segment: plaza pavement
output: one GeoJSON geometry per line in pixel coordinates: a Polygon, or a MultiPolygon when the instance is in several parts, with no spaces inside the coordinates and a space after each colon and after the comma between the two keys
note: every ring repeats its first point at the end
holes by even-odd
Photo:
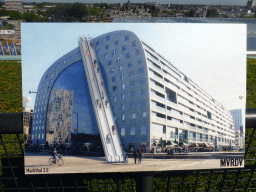
{"type": "MultiPolygon", "coordinates": [[[[142,159],[142,164],[134,164],[134,158],[129,158],[127,163],[106,163],[105,157],[95,157],[81,156],[83,157],[65,156],[63,157],[64,165],[60,166],[56,164],[50,166],[48,162],[50,156],[25,156],[25,174],[39,174],[74,173],[85,173],[120,172],[126,172],[149,171],[153,171],[176,170],[186,170],[205,169],[209,169],[220,168],[220,159],[142,159]]],[[[245,165],[243,160],[242,167],[245,165]]],[[[232,168],[238,168],[237,166],[232,168]]]]}

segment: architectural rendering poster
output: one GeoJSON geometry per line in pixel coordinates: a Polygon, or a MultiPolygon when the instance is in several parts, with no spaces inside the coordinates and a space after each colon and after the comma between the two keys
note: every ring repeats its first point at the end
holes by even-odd
{"type": "Polygon", "coordinates": [[[153,171],[176,170],[185,170],[244,167],[245,108],[246,94],[246,24],[144,24],[140,23],[128,24],[73,24],[69,23],[53,24],[22,23],[22,68],[24,107],[32,121],[26,125],[25,158],[25,174],[82,173],[153,171]]]}

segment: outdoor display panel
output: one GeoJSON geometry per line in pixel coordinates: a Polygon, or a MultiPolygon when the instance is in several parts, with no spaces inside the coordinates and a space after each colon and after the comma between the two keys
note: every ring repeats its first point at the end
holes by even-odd
{"type": "Polygon", "coordinates": [[[27,138],[25,142],[25,174],[82,173],[149,171],[200,169],[244,167],[244,152],[246,80],[246,25],[242,24],[117,24],[33,24],[23,23],[22,27],[23,65],[22,69],[23,81],[23,96],[32,98],[25,107],[33,107],[32,123],[27,132],[27,138]],[[54,148],[60,156],[53,154],[54,148]],[[29,91],[37,92],[29,95],[29,91]]]}

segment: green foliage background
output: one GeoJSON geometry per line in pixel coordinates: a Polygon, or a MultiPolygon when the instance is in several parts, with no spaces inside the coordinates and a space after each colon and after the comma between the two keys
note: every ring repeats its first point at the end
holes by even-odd
{"type": "MultiPolygon", "coordinates": [[[[198,172],[188,172],[187,174],[177,175],[172,174],[171,183],[172,181],[171,191],[207,191],[210,183],[210,190],[215,190],[219,191],[221,190],[244,189],[248,184],[250,188],[256,188],[256,174],[252,175],[251,171],[255,169],[256,159],[255,161],[256,147],[256,137],[253,137],[251,143],[250,148],[245,159],[251,159],[246,161],[245,162],[245,169],[241,169],[237,183],[235,186],[235,181],[237,178],[238,172],[225,172],[225,170],[211,170],[211,173],[202,171],[198,172]],[[249,184],[247,180],[251,178],[252,179],[249,184]],[[225,181],[222,186],[223,179],[225,181]],[[198,185],[194,185],[196,181],[198,185]]],[[[22,112],[22,92],[21,69],[21,63],[14,61],[0,61],[0,113],[22,112]]],[[[247,58],[247,101],[246,108],[256,108],[256,59],[247,58]]],[[[17,157],[22,156],[20,146],[18,142],[19,140],[23,141],[23,135],[7,134],[0,136],[0,154],[6,156],[13,154],[17,157]],[[17,143],[7,143],[11,141],[17,143]],[[4,147],[1,143],[5,142],[4,147]],[[5,148],[7,153],[6,154],[4,148],[5,148]]],[[[100,179],[94,178],[86,179],[86,178],[82,181],[81,185],[90,187],[87,191],[116,191],[117,181],[111,178],[107,179],[100,179]]],[[[136,176],[133,177],[121,178],[121,191],[136,191],[136,176]]],[[[154,177],[153,190],[161,192],[167,190],[168,176],[163,177],[154,177]]],[[[246,149],[253,133],[253,128],[248,128],[246,131],[246,149]]],[[[247,190],[251,192],[256,190],[247,190]]],[[[256,136],[255,131],[253,136],[256,136]]]]}

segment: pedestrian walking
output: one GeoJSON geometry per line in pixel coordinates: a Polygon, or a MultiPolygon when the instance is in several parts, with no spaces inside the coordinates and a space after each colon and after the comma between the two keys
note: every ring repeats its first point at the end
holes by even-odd
{"type": "Polygon", "coordinates": [[[96,102],[97,107],[98,105],[99,99],[97,97],[96,102]]]}
{"type": "Polygon", "coordinates": [[[134,149],[133,154],[134,159],[135,165],[138,157],[138,154],[136,150],[135,151],[134,149]]]}
{"type": "Polygon", "coordinates": [[[97,69],[97,73],[99,73],[100,68],[98,66],[97,69]]]}
{"type": "Polygon", "coordinates": [[[99,104],[99,109],[101,109],[101,104],[99,104]]]}
{"type": "Polygon", "coordinates": [[[138,164],[141,164],[142,156],[142,151],[140,149],[138,155],[138,160],[139,160],[138,164]]]}
{"type": "Polygon", "coordinates": [[[103,87],[103,79],[101,79],[101,84],[103,87]]]}
{"type": "Polygon", "coordinates": [[[112,127],[112,134],[115,135],[116,130],[116,126],[114,124],[112,127]]]}
{"type": "Polygon", "coordinates": [[[109,101],[107,99],[105,102],[106,107],[108,107],[108,105],[109,101]]]}
{"type": "Polygon", "coordinates": [[[96,69],[96,64],[97,64],[96,60],[94,60],[94,66],[96,69]]]}
{"type": "Polygon", "coordinates": [[[110,143],[110,135],[108,133],[106,136],[107,143],[110,143]]]}

